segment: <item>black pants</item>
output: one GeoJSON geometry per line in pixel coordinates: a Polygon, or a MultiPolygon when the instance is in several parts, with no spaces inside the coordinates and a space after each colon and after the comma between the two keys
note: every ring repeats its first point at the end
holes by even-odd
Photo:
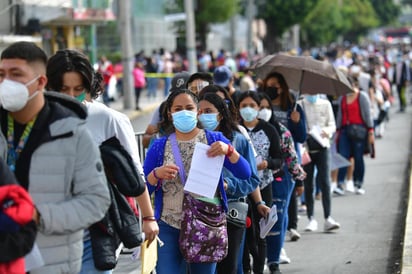
{"type": "Polygon", "coordinates": [[[245,228],[245,227],[241,228],[234,225],[228,222],[227,224],[228,242],[228,254],[221,262],[217,263],[217,274],[237,274],[238,258],[243,254],[239,254],[245,228]]]}
{"type": "Polygon", "coordinates": [[[298,217],[298,204],[297,199],[296,192],[295,189],[292,193],[290,200],[290,203],[288,209],[288,216],[289,220],[288,225],[288,230],[293,229],[297,229],[298,217]]]}

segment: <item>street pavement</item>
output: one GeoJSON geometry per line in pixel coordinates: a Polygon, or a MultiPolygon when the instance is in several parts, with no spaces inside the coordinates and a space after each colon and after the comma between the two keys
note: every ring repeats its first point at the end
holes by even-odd
{"type": "MultiPolygon", "coordinates": [[[[300,215],[298,230],[303,237],[297,242],[285,242],[285,249],[292,262],[281,266],[282,273],[357,273],[361,274],[378,273],[412,273],[412,209],[408,210],[410,186],[410,166],[412,155],[411,151],[412,111],[412,106],[404,113],[397,113],[393,106],[384,138],[376,140],[376,159],[371,159],[366,155],[365,195],[357,195],[349,193],[341,197],[334,196],[332,200],[332,217],[341,224],[341,229],[335,233],[323,233],[323,216],[321,202],[316,200],[315,207],[315,217],[319,224],[319,232],[305,232],[304,229],[308,222],[304,213],[300,215]]],[[[157,101],[148,101],[142,96],[141,105],[142,111],[122,110],[122,102],[115,102],[110,106],[125,113],[133,120],[142,115],[150,115],[162,100],[159,96],[157,101]]],[[[121,254],[114,274],[130,274],[140,273],[140,262],[130,260],[130,254],[121,254]]]]}

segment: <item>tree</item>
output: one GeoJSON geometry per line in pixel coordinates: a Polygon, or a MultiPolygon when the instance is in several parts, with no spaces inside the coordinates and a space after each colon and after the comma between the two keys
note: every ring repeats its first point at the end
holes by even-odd
{"type": "MultiPolygon", "coordinates": [[[[195,3],[195,18],[196,30],[200,44],[203,50],[207,48],[207,33],[209,32],[210,24],[227,22],[231,17],[237,14],[239,7],[239,0],[196,0],[195,3]]],[[[178,0],[169,2],[166,6],[166,10],[170,13],[183,10],[183,0],[178,0]]],[[[180,33],[184,32],[184,24],[181,22],[176,24],[177,28],[180,33]]]]}
{"type": "Polygon", "coordinates": [[[286,1],[280,0],[258,0],[256,4],[257,6],[257,17],[264,19],[267,26],[267,34],[264,40],[264,46],[267,51],[271,53],[276,51],[279,49],[278,40],[287,29],[296,24],[303,22],[306,16],[316,5],[319,0],[290,0],[286,1]]]}
{"type": "Polygon", "coordinates": [[[335,1],[327,0],[320,0],[314,9],[306,17],[302,26],[302,31],[304,34],[305,42],[309,45],[316,45],[329,43],[335,41],[339,34],[346,40],[355,41],[362,35],[366,33],[369,28],[376,27],[379,23],[378,17],[370,2],[366,0],[339,0],[335,1]]]}
{"type": "MultiPolygon", "coordinates": [[[[378,17],[381,26],[385,26],[391,23],[397,19],[400,13],[400,6],[396,5],[393,1],[371,0],[370,1],[378,17]]],[[[404,3],[408,1],[410,5],[412,4],[412,0],[403,0],[404,3]]]]}

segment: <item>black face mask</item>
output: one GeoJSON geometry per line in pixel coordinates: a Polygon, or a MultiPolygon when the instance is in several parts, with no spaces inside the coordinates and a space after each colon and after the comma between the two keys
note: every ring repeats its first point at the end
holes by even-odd
{"type": "Polygon", "coordinates": [[[275,100],[279,95],[278,90],[276,87],[266,87],[266,89],[265,90],[267,95],[269,96],[271,100],[275,100]]]}

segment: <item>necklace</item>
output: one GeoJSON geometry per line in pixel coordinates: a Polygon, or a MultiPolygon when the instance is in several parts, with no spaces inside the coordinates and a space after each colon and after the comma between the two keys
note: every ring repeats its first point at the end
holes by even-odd
{"type": "Polygon", "coordinates": [[[23,132],[16,146],[14,144],[14,121],[10,114],[8,114],[8,123],[7,138],[8,146],[7,163],[9,167],[13,172],[15,171],[16,163],[26,143],[31,132],[33,126],[36,119],[36,117],[27,123],[23,132]]]}

